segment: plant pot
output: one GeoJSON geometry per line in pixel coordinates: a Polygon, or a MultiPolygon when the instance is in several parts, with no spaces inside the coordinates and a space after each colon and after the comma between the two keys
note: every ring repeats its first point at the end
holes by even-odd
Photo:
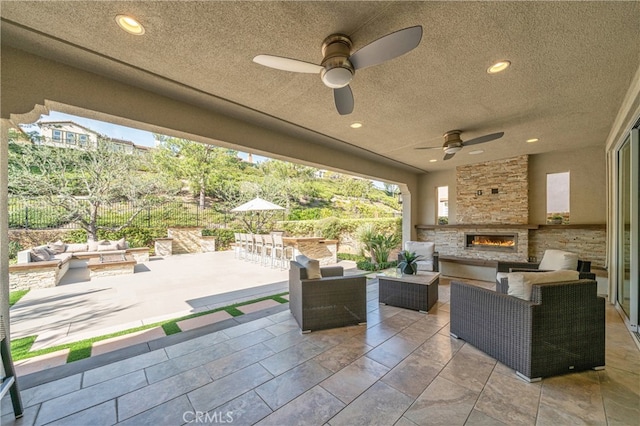
{"type": "Polygon", "coordinates": [[[404,274],[411,275],[417,274],[416,273],[410,265],[406,265],[402,270],[403,275],[404,274]]]}

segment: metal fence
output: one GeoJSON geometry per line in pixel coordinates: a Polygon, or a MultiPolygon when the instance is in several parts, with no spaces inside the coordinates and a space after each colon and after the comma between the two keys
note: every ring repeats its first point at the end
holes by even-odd
{"type": "MultiPolygon", "coordinates": [[[[142,209],[131,222],[130,226],[146,228],[165,227],[169,226],[214,228],[227,226],[229,221],[234,221],[235,217],[213,207],[201,207],[195,202],[168,201],[142,209]]],[[[66,228],[71,229],[80,227],[70,219],[68,213],[63,209],[53,206],[42,199],[26,199],[9,197],[8,220],[10,229],[47,229],[66,228]]],[[[118,227],[126,224],[130,217],[140,209],[131,202],[123,202],[100,206],[98,213],[98,225],[106,227],[118,227]]]]}

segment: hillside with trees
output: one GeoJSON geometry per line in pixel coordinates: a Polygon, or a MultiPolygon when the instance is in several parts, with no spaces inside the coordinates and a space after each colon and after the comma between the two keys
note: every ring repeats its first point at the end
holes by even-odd
{"type": "MultiPolygon", "coordinates": [[[[329,218],[386,218],[400,216],[397,186],[386,184],[384,188],[378,188],[369,180],[272,159],[255,164],[240,159],[237,151],[203,144],[183,139],[157,135],[158,147],[142,153],[124,153],[110,149],[109,138],[100,139],[96,149],[60,148],[48,146],[35,136],[13,133],[10,135],[9,164],[9,193],[12,198],[36,199],[45,200],[49,206],[58,208],[60,223],[75,222],[90,235],[95,236],[101,227],[98,215],[99,208],[120,202],[130,202],[134,206],[122,220],[122,226],[130,225],[141,212],[156,204],[170,200],[194,202],[201,208],[227,214],[233,207],[256,197],[261,197],[285,208],[284,220],[307,220],[329,218]]],[[[112,225],[103,227],[114,229],[112,225]]]]}

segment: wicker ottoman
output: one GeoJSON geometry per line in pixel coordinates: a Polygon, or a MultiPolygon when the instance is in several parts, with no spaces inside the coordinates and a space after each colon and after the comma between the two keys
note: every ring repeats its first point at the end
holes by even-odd
{"type": "Polygon", "coordinates": [[[420,272],[416,275],[401,274],[396,271],[390,271],[378,274],[379,288],[379,302],[385,304],[393,306],[426,312],[431,309],[438,299],[438,295],[439,273],[420,272]]]}

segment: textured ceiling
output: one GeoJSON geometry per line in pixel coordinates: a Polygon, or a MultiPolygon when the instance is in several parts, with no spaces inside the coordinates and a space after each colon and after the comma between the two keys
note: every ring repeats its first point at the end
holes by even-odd
{"type": "Polygon", "coordinates": [[[568,150],[588,146],[602,146],[633,77],[640,64],[640,2],[313,2],[157,1],[117,2],[1,1],[3,43],[182,99],[210,97],[210,107],[225,110],[232,115],[256,116],[255,111],[424,171],[438,170],[464,164],[556,150],[568,150]],[[353,114],[341,117],[335,110],[332,93],[316,75],[291,73],[267,68],[251,62],[256,54],[270,54],[320,63],[322,39],[336,31],[351,36],[355,50],[388,33],[413,25],[423,25],[422,43],[414,51],[381,65],[358,71],[351,85],[356,102],[353,114]],[[461,151],[451,160],[443,162],[441,150],[416,151],[416,147],[441,145],[443,132],[460,128],[463,140],[504,130],[504,138],[461,151]],[[147,30],[143,36],[130,36],[118,28],[113,18],[122,12],[138,18],[147,30]],[[489,64],[505,58],[513,63],[506,72],[492,76],[486,73],[489,64]],[[161,82],[179,82],[180,90],[170,89],[161,82]],[[348,125],[359,120],[365,127],[354,131],[348,125]],[[482,155],[468,155],[477,148],[485,149],[482,155]],[[540,138],[538,143],[526,144],[528,138],[540,138]]]}

